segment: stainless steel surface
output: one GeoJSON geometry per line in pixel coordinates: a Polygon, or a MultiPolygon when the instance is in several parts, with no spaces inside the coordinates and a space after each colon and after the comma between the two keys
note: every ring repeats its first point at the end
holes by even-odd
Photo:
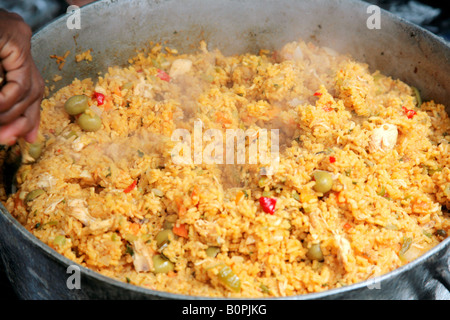
{"type": "MultiPolygon", "coordinates": [[[[167,41],[167,45],[182,51],[192,51],[196,49],[200,40],[205,40],[210,48],[218,48],[226,54],[242,53],[248,51],[256,52],[260,49],[275,49],[290,41],[300,38],[333,48],[343,53],[350,53],[357,59],[367,62],[374,69],[403,80],[420,89],[424,99],[431,99],[450,105],[450,47],[437,37],[386,12],[381,12],[381,29],[368,29],[366,23],[369,16],[366,3],[349,0],[310,0],[306,1],[232,0],[214,1],[208,0],[114,1],[110,0],[91,4],[81,9],[81,29],[68,29],[66,23],[68,16],[61,17],[33,36],[33,55],[45,79],[52,79],[55,74],[60,74],[64,79],[56,83],[57,87],[67,85],[74,78],[95,77],[99,71],[106,71],[108,66],[116,64],[126,64],[127,58],[135,54],[134,50],[149,42],[167,41]],[[72,58],[75,53],[84,51],[93,48],[93,62],[76,64],[70,57],[61,72],[49,56],[53,54],[62,55],[70,49],[72,58]]],[[[28,232],[2,207],[0,218],[0,253],[8,275],[21,298],[32,299],[86,299],[90,298],[107,299],[176,299],[199,298],[153,291],[113,280],[81,267],[81,289],[68,289],[66,282],[68,278],[67,267],[73,263],[42,243],[28,232]]],[[[450,299],[449,280],[450,238],[446,240],[415,261],[390,273],[366,282],[320,293],[289,297],[287,299],[450,299]]]]}

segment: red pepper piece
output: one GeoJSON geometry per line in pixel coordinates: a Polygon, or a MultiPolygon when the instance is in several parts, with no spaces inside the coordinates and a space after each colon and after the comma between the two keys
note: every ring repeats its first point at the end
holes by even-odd
{"type": "Polygon", "coordinates": [[[165,71],[158,69],[157,73],[157,77],[164,81],[170,82],[168,81],[170,81],[170,77],[165,71]]]}
{"type": "Polygon", "coordinates": [[[100,105],[104,104],[105,100],[105,95],[101,93],[97,92],[94,92],[94,97],[96,98],[98,105],[100,105]]]}
{"type": "Polygon", "coordinates": [[[334,156],[330,156],[329,159],[330,163],[332,163],[336,162],[336,158],[334,156]]]}
{"type": "Polygon", "coordinates": [[[126,189],[125,188],[123,192],[125,193],[129,193],[130,192],[136,187],[137,183],[137,181],[136,180],[131,183],[133,184],[130,184],[126,189]]]}
{"type": "Polygon", "coordinates": [[[316,92],[312,95],[316,96],[320,96],[318,97],[322,96],[322,93],[320,92],[316,92]]]}
{"type": "Polygon", "coordinates": [[[278,199],[265,197],[260,197],[259,200],[261,206],[264,212],[271,214],[271,215],[274,214],[277,200],[278,199]]]}
{"type": "Polygon", "coordinates": [[[415,115],[417,114],[416,111],[415,111],[411,109],[407,109],[406,107],[402,106],[403,109],[408,118],[408,119],[412,119],[414,116],[415,115]]]}

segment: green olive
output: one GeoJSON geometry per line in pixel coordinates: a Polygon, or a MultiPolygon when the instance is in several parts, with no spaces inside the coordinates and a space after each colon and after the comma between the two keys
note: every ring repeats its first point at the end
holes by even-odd
{"type": "Polygon", "coordinates": [[[167,220],[165,220],[163,224],[163,228],[166,229],[173,229],[174,224],[175,223],[167,220]]]}
{"type": "Polygon", "coordinates": [[[85,131],[91,132],[95,132],[101,128],[102,124],[101,118],[98,115],[94,114],[90,114],[84,113],[78,118],[77,122],[80,127],[85,131]]]}
{"type": "Polygon", "coordinates": [[[155,273],[167,273],[171,271],[173,271],[174,267],[173,263],[161,255],[154,255],[152,259],[155,273]]]}
{"type": "Polygon", "coordinates": [[[65,103],[64,107],[66,111],[69,115],[77,115],[83,113],[88,107],[88,102],[89,98],[85,95],[75,95],[68,99],[65,103]]]}
{"type": "Polygon", "coordinates": [[[321,170],[314,172],[313,176],[316,183],[313,188],[314,188],[314,190],[318,192],[325,193],[331,190],[333,185],[333,181],[332,176],[329,172],[325,171],[319,171],[321,170]]]}
{"type": "Polygon", "coordinates": [[[206,254],[207,256],[212,258],[216,257],[219,252],[220,252],[220,248],[215,246],[211,246],[206,249],[206,254]]]}
{"type": "Polygon", "coordinates": [[[319,243],[315,244],[312,244],[310,248],[308,250],[307,254],[306,254],[309,259],[312,260],[323,261],[324,259],[322,251],[319,243]]]}
{"type": "Polygon", "coordinates": [[[42,189],[36,189],[30,192],[29,192],[25,198],[25,202],[28,202],[33,200],[41,195],[45,193],[46,192],[42,189]]]}
{"type": "Polygon", "coordinates": [[[161,231],[156,235],[156,241],[158,248],[159,248],[166,244],[170,242],[171,239],[174,239],[174,233],[169,229],[165,229],[161,231]]]}
{"type": "Polygon", "coordinates": [[[241,288],[241,282],[239,278],[233,271],[229,266],[223,266],[219,271],[218,275],[219,279],[222,283],[233,291],[236,292],[240,292],[241,288]]]}
{"type": "Polygon", "coordinates": [[[42,143],[33,143],[29,145],[28,152],[31,157],[36,160],[40,157],[41,153],[42,153],[43,145],[42,143]]]}

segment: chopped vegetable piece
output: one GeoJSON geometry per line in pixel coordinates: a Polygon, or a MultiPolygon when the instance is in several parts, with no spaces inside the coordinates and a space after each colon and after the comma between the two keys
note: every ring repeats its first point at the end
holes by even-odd
{"type": "Polygon", "coordinates": [[[140,225],[137,223],[131,223],[129,227],[130,231],[135,235],[137,235],[137,233],[138,233],[140,229],[140,225]]]}
{"type": "Polygon", "coordinates": [[[274,214],[277,200],[278,199],[266,197],[260,197],[259,200],[261,206],[264,212],[271,214],[274,214]]]}
{"type": "Polygon", "coordinates": [[[33,200],[41,195],[45,193],[46,192],[42,189],[36,189],[30,192],[29,192],[25,198],[25,202],[28,202],[33,200]]]}
{"type": "Polygon", "coordinates": [[[269,197],[269,199],[272,195],[273,194],[269,191],[264,191],[262,194],[263,197],[269,197]]]}
{"type": "Polygon", "coordinates": [[[183,199],[177,198],[175,200],[177,207],[178,211],[178,215],[181,217],[182,216],[186,213],[186,208],[182,200],[183,199]]]}
{"type": "Polygon", "coordinates": [[[137,184],[137,180],[135,180],[122,192],[127,193],[131,192],[134,188],[135,188],[137,184]]]}
{"type": "Polygon", "coordinates": [[[346,230],[347,231],[351,229],[352,227],[353,226],[349,223],[345,223],[343,227],[345,231],[346,230]]]}
{"type": "Polygon", "coordinates": [[[381,189],[379,192],[376,193],[380,196],[385,196],[386,193],[385,188],[383,185],[381,189]]]}
{"type": "Polygon", "coordinates": [[[134,255],[134,251],[131,245],[127,244],[126,243],[126,248],[125,253],[130,254],[128,255],[132,256],[134,255]]]}
{"type": "Polygon", "coordinates": [[[105,101],[105,95],[101,93],[97,92],[94,92],[94,96],[97,101],[98,106],[99,105],[103,105],[105,101]]]}
{"type": "Polygon", "coordinates": [[[220,251],[220,248],[215,246],[211,246],[206,249],[206,254],[208,257],[215,258],[220,251]]]}
{"type": "Polygon", "coordinates": [[[188,238],[188,230],[186,224],[175,224],[172,230],[175,235],[177,235],[181,237],[188,238]]]}
{"type": "Polygon", "coordinates": [[[66,242],[66,238],[64,236],[60,235],[59,235],[55,237],[53,241],[53,244],[56,245],[60,246],[64,246],[66,242]]]}
{"type": "Polygon", "coordinates": [[[229,266],[223,266],[219,271],[218,275],[219,279],[224,285],[230,289],[235,292],[240,292],[241,288],[241,282],[239,278],[233,271],[229,266]]]}
{"type": "Polygon", "coordinates": [[[157,77],[164,81],[168,82],[170,81],[170,77],[165,71],[158,69],[157,73],[157,77]]]}
{"type": "Polygon", "coordinates": [[[415,111],[411,109],[407,109],[406,107],[402,106],[403,109],[408,118],[408,119],[412,119],[414,116],[415,115],[417,114],[416,111],[415,111]]]}
{"type": "Polygon", "coordinates": [[[419,91],[416,87],[412,87],[412,88],[414,92],[417,104],[417,107],[421,108],[422,101],[421,96],[419,91]]]}
{"type": "Polygon", "coordinates": [[[237,205],[240,201],[245,195],[243,191],[238,191],[236,195],[235,202],[237,205]]]}
{"type": "Polygon", "coordinates": [[[261,283],[260,286],[260,288],[263,293],[270,294],[271,292],[269,288],[270,287],[268,287],[265,285],[261,283]]]}
{"type": "Polygon", "coordinates": [[[174,225],[174,223],[168,220],[165,220],[163,224],[163,228],[166,229],[172,229],[174,225]]]}
{"type": "Polygon", "coordinates": [[[168,229],[165,229],[161,231],[156,235],[156,243],[158,248],[162,247],[164,245],[169,243],[171,239],[174,239],[174,234],[172,230],[168,229]]]}
{"type": "Polygon", "coordinates": [[[336,162],[336,158],[334,156],[330,156],[329,159],[330,163],[332,163],[336,162]]]}

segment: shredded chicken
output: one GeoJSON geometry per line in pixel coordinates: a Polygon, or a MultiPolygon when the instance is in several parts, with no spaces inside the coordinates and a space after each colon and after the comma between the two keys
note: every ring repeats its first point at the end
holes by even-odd
{"type": "Polygon", "coordinates": [[[188,72],[189,72],[192,66],[192,61],[187,59],[177,59],[175,60],[174,60],[170,69],[169,74],[171,78],[175,78],[188,72]]]}
{"type": "Polygon", "coordinates": [[[146,82],[144,78],[140,78],[138,83],[135,85],[133,94],[138,96],[142,96],[145,98],[153,98],[153,90],[152,92],[153,87],[152,85],[146,82]]]}
{"type": "Polygon", "coordinates": [[[153,268],[153,264],[151,251],[149,249],[142,240],[137,240],[133,242],[134,255],[133,253],[133,263],[134,267],[137,272],[147,272],[152,270],[153,268]]]}
{"type": "Polygon", "coordinates": [[[219,245],[220,240],[219,229],[217,225],[215,223],[207,221],[208,220],[198,219],[194,224],[194,228],[195,230],[206,244],[211,245],[219,245]]]}
{"type": "Polygon", "coordinates": [[[57,179],[51,175],[47,173],[43,173],[40,177],[39,181],[37,182],[37,186],[40,188],[47,189],[47,188],[51,189],[56,183],[57,179]]]}
{"type": "Polygon", "coordinates": [[[338,248],[338,255],[340,260],[344,267],[345,269],[348,263],[348,257],[351,252],[351,249],[349,241],[344,237],[338,234],[334,234],[334,238],[336,243],[336,245],[338,248]]]}
{"type": "Polygon", "coordinates": [[[371,140],[369,143],[369,151],[372,153],[381,151],[382,152],[387,152],[392,150],[395,146],[397,142],[398,135],[398,131],[396,126],[391,124],[384,124],[374,130],[371,136],[371,140]]]}
{"type": "Polygon", "coordinates": [[[88,209],[86,201],[79,199],[73,199],[68,201],[68,214],[81,222],[92,231],[103,230],[111,228],[114,222],[113,218],[103,220],[97,219],[91,216],[88,209]]]}

